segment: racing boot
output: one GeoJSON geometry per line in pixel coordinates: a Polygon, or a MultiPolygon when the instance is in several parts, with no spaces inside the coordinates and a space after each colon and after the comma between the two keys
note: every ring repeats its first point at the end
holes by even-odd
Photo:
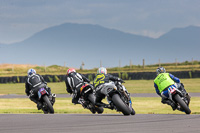
{"type": "Polygon", "coordinates": [[[171,100],[162,98],[162,101],[160,101],[164,104],[167,104],[171,106],[173,110],[173,111],[177,109],[177,105],[172,101],[171,100]]]}
{"type": "Polygon", "coordinates": [[[171,106],[173,110],[174,112],[177,108],[177,105],[173,102],[171,102],[170,106],[171,106]]]}
{"type": "Polygon", "coordinates": [[[112,103],[108,104],[104,104],[103,102],[103,107],[106,108],[113,110],[114,108],[114,104],[112,103]]]}
{"type": "Polygon", "coordinates": [[[75,104],[73,105],[80,104],[79,98],[75,97],[73,97],[72,99],[72,103],[75,104]]]}
{"type": "Polygon", "coordinates": [[[113,110],[114,108],[114,103],[112,102],[111,101],[109,109],[113,110]]]}
{"type": "Polygon", "coordinates": [[[105,108],[109,108],[110,106],[110,104],[103,104],[104,109],[105,108]]]}
{"type": "Polygon", "coordinates": [[[112,106],[110,104],[106,104],[102,102],[96,102],[96,106],[106,108],[110,108],[112,106]]]}
{"type": "Polygon", "coordinates": [[[37,99],[33,97],[29,97],[31,101],[32,101],[37,104],[37,106],[38,110],[42,109],[42,105],[43,107],[42,103],[37,100],[35,100],[37,99]]]}
{"type": "Polygon", "coordinates": [[[37,102],[37,106],[38,110],[42,109],[42,105],[43,106],[41,102],[37,102]]]}

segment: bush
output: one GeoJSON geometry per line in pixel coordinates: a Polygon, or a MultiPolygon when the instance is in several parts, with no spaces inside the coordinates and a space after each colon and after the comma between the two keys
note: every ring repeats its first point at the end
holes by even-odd
{"type": "Polygon", "coordinates": [[[189,75],[189,77],[192,78],[192,72],[190,70],[189,75]]]}
{"type": "Polygon", "coordinates": [[[129,78],[128,77],[128,73],[127,72],[123,72],[122,75],[122,79],[124,80],[128,80],[129,78]]]}
{"type": "Polygon", "coordinates": [[[199,64],[198,61],[194,61],[193,64],[194,65],[198,65],[199,64]]]}
{"type": "Polygon", "coordinates": [[[185,65],[189,65],[189,61],[185,61],[183,64],[185,65]]]}
{"type": "Polygon", "coordinates": [[[60,78],[59,80],[58,76],[55,75],[54,78],[55,83],[56,82],[60,82],[60,78]]]}
{"type": "Polygon", "coordinates": [[[20,79],[17,75],[17,83],[20,83],[20,79]]]}
{"type": "Polygon", "coordinates": [[[6,71],[12,71],[12,69],[11,68],[7,68],[6,71]]]}
{"type": "Polygon", "coordinates": [[[52,78],[49,76],[48,75],[49,82],[53,82],[53,78],[52,78]]]}
{"type": "Polygon", "coordinates": [[[94,80],[92,74],[89,74],[88,77],[89,80],[92,81],[94,80]]]}
{"type": "Polygon", "coordinates": [[[120,78],[122,78],[122,76],[120,72],[118,74],[119,79],[120,78]]]}

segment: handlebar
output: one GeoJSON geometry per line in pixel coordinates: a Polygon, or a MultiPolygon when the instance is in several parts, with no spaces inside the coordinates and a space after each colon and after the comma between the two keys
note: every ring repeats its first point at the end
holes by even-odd
{"type": "Polygon", "coordinates": [[[121,82],[124,83],[126,82],[122,80],[121,82]]]}

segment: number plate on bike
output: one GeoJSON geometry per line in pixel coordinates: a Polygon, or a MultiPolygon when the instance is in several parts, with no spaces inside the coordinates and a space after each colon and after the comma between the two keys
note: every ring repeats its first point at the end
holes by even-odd
{"type": "Polygon", "coordinates": [[[168,89],[171,94],[175,93],[176,91],[177,90],[173,87],[169,87],[168,89]]]}
{"type": "Polygon", "coordinates": [[[42,95],[46,94],[46,90],[43,88],[42,88],[39,90],[41,94],[42,95]]]}

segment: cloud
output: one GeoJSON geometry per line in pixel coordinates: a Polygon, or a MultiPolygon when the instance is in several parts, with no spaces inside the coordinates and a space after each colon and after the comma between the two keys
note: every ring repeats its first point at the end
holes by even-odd
{"type": "Polygon", "coordinates": [[[152,38],[156,38],[154,39],[158,38],[164,34],[166,33],[161,31],[157,32],[148,30],[143,30],[139,31],[138,32],[136,31],[130,33],[140,35],[146,36],[152,38]]]}
{"type": "Polygon", "coordinates": [[[167,0],[169,1],[161,0],[153,0],[155,1],[147,0],[143,1],[133,0],[103,0],[99,1],[89,0],[57,0],[59,1],[51,0],[8,0],[0,0],[0,30],[4,29],[5,33],[0,33],[0,42],[4,42],[12,40],[16,40],[17,39],[12,38],[16,36],[20,37],[17,40],[26,39],[26,37],[31,35],[37,31],[55,25],[61,24],[67,22],[86,23],[93,24],[97,24],[108,28],[112,28],[131,33],[136,33],[153,37],[157,37],[162,34],[178,26],[184,27],[190,25],[200,25],[200,0],[167,0]]]}

